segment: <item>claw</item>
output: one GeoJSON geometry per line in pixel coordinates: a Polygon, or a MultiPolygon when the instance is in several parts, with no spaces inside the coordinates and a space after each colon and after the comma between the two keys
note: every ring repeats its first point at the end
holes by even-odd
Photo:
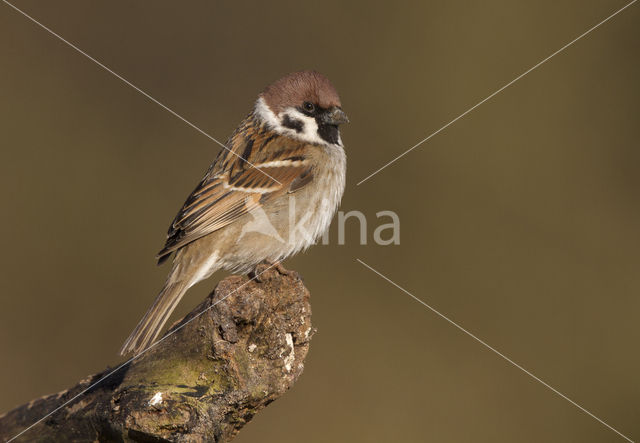
{"type": "Polygon", "coordinates": [[[272,269],[276,270],[280,275],[298,277],[298,273],[295,271],[286,269],[279,261],[274,263],[266,260],[256,266],[254,270],[249,273],[248,276],[251,280],[254,280],[260,283],[264,281],[262,275],[272,269]]]}
{"type": "Polygon", "coordinates": [[[295,270],[289,270],[285,268],[284,267],[281,262],[276,262],[275,265],[272,265],[274,269],[278,271],[281,275],[289,276],[297,274],[295,270]]]}

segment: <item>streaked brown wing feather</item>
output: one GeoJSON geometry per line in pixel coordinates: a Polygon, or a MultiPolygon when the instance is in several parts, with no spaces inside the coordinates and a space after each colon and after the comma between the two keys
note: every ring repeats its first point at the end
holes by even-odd
{"type": "Polygon", "coordinates": [[[305,144],[283,137],[273,137],[268,133],[258,132],[251,142],[247,136],[239,137],[237,132],[231,139],[232,152],[242,152],[242,159],[227,151],[223,150],[200,183],[190,195],[170,227],[165,246],[157,255],[158,262],[161,263],[173,252],[189,243],[226,226],[253,209],[286,192],[294,192],[310,182],[312,177],[312,169],[302,152],[305,144]],[[257,144],[262,146],[259,151],[254,150],[257,144]]]}

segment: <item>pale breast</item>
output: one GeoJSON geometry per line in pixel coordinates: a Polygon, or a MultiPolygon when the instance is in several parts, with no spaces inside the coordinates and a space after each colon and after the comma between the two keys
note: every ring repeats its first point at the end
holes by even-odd
{"type": "Polygon", "coordinates": [[[336,146],[324,149],[325,155],[321,158],[315,171],[313,183],[299,195],[296,199],[304,209],[298,215],[300,228],[308,233],[303,244],[299,245],[297,250],[306,248],[315,242],[328,228],[341,200],[345,188],[346,172],[346,156],[342,147],[336,146]]]}
{"type": "Polygon", "coordinates": [[[221,266],[230,270],[245,270],[264,260],[278,261],[307,248],[316,242],[328,228],[341,200],[345,187],[346,165],[346,156],[342,147],[332,148],[322,147],[322,151],[314,160],[313,181],[293,193],[285,194],[252,211],[241,218],[239,222],[214,235],[218,239],[212,240],[218,246],[225,245],[221,266]]]}

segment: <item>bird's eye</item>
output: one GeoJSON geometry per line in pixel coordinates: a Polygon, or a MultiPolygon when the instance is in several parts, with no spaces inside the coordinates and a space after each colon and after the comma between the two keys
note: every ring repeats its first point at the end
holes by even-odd
{"type": "Polygon", "coordinates": [[[315,105],[310,102],[304,102],[303,105],[304,110],[308,112],[313,112],[315,109],[315,105]]]}

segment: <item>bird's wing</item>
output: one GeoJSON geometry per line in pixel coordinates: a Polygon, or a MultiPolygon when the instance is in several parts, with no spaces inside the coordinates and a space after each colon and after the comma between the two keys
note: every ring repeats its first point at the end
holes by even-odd
{"type": "Polygon", "coordinates": [[[309,159],[304,156],[305,145],[286,137],[258,133],[251,138],[237,132],[231,139],[229,144],[233,149],[222,151],[196,189],[192,192],[175,218],[169,229],[165,246],[157,255],[158,263],[162,263],[173,252],[189,243],[226,226],[253,209],[286,192],[294,192],[309,183],[313,178],[313,168],[309,159]]]}

